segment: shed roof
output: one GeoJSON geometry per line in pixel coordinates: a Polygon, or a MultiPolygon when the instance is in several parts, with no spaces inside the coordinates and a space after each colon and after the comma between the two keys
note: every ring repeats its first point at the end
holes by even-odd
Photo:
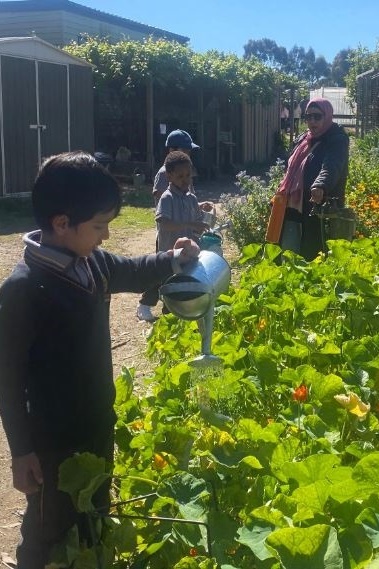
{"type": "Polygon", "coordinates": [[[144,34],[161,37],[176,41],[183,44],[188,42],[190,38],[170,32],[105,12],[79,4],[70,0],[11,0],[4,2],[0,2],[0,13],[9,12],[51,11],[59,10],[73,13],[116,25],[130,30],[134,30],[144,34]]]}
{"type": "Polygon", "coordinates": [[[0,55],[4,55],[44,61],[53,63],[72,64],[89,67],[93,67],[91,64],[84,60],[69,54],[38,37],[0,37],[0,55]]]}

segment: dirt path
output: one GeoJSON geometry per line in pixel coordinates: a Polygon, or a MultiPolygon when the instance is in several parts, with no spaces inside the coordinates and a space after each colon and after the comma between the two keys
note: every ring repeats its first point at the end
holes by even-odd
{"type": "MultiPolygon", "coordinates": [[[[136,367],[136,379],[142,379],[150,365],[143,355],[146,345],[146,335],[151,328],[150,324],[138,321],[136,317],[136,308],[140,295],[127,293],[113,296],[111,307],[111,325],[112,349],[115,377],[118,375],[123,365],[136,367]]],[[[13,489],[11,475],[9,450],[3,429],[0,423],[0,568],[5,566],[1,559],[15,558],[15,550],[19,535],[19,528],[24,507],[24,496],[13,489]]],[[[155,248],[155,227],[134,235],[115,232],[108,250],[130,256],[153,252],[155,248]]],[[[22,241],[22,233],[18,234],[0,235],[0,283],[5,279],[21,256],[23,248],[22,241]]],[[[217,202],[219,194],[233,189],[233,182],[229,182],[221,186],[216,183],[209,185],[197,192],[199,200],[212,199],[217,202]]],[[[161,303],[153,311],[156,315],[160,315],[161,303]]]]}

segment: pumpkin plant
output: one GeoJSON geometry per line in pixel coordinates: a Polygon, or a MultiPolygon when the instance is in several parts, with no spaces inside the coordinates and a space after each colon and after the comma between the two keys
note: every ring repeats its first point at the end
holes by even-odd
{"type": "Polygon", "coordinates": [[[58,557],[72,567],[241,569],[351,569],[368,567],[379,549],[379,427],[378,414],[379,394],[379,240],[362,239],[351,242],[328,241],[329,252],[310,263],[288,251],[284,263],[278,264],[279,247],[248,245],[243,251],[240,283],[219,299],[215,317],[212,352],[223,360],[221,367],[193,368],[189,363],[200,352],[200,339],[195,322],[178,321],[172,314],[156,322],[149,341],[149,351],[157,364],[140,397],[133,390],[134,369],[125,369],[116,382],[117,393],[116,460],[113,475],[113,504],[109,514],[93,511],[90,497],[107,474],[106,464],[88,454],[70,459],[83,465],[82,488],[70,473],[70,460],[62,466],[60,484],[72,496],[78,509],[90,518],[95,538],[92,548],[79,543],[74,528],[69,546],[63,543],[58,557]]]}

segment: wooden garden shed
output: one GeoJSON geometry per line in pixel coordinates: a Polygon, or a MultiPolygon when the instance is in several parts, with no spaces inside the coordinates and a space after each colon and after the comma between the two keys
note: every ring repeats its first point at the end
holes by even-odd
{"type": "Polygon", "coordinates": [[[79,149],[94,152],[92,67],[89,63],[72,56],[37,37],[0,38],[0,197],[5,197],[21,195],[29,192],[39,165],[44,157],[65,151],[79,149]]]}

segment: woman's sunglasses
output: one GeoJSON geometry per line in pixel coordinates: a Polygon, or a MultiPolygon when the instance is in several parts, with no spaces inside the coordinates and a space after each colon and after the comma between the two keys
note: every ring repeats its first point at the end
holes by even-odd
{"type": "Polygon", "coordinates": [[[308,121],[312,119],[317,122],[321,120],[323,120],[322,119],[324,115],[321,113],[307,113],[309,114],[305,114],[305,120],[308,121]]]}

